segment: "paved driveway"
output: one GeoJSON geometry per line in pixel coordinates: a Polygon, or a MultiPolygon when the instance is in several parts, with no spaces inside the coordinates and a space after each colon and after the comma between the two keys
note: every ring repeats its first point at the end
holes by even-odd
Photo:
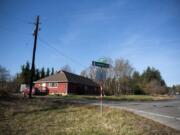
{"type": "MultiPolygon", "coordinates": [[[[163,101],[143,102],[136,102],[130,101],[132,102],[118,101],[103,101],[103,105],[106,106],[118,108],[123,109],[130,111],[131,111],[137,114],[154,120],[170,127],[180,130],[180,96],[177,96],[177,99],[173,100],[163,101]]],[[[95,100],[76,101],[74,100],[73,102],[83,103],[87,104],[96,105],[100,105],[100,102],[95,100]]]]}

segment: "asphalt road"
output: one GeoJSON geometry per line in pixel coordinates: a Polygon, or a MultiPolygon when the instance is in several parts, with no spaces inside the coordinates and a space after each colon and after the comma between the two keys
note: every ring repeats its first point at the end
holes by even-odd
{"type": "MultiPolygon", "coordinates": [[[[177,98],[173,100],[163,101],[141,102],[140,101],[136,102],[132,101],[128,102],[122,101],[103,101],[103,105],[106,106],[123,109],[133,112],[136,114],[140,115],[153,120],[161,123],[168,126],[178,130],[180,130],[180,96],[177,96],[177,98]]],[[[95,100],[91,100],[79,101],[75,100],[72,102],[88,104],[93,105],[101,105],[100,101],[95,100]]]]}

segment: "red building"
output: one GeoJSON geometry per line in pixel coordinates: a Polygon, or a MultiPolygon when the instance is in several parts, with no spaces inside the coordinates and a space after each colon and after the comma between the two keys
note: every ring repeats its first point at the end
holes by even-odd
{"type": "Polygon", "coordinates": [[[59,94],[66,95],[71,93],[76,94],[99,94],[99,85],[90,79],[84,77],[71,73],[64,71],[60,71],[55,74],[36,81],[35,84],[35,88],[38,89],[47,89],[49,94],[59,94]]]}

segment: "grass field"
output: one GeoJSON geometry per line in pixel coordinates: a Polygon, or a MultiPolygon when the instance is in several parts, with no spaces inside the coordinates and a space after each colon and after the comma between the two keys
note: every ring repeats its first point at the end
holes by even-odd
{"type": "MultiPolygon", "coordinates": [[[[150,95],[122,95],[120,96],[104,96],[103,99],[105,100],[120,101],[154,101],[165,100],[174,99],[174,97],[173,96],[163,95],[152,96],[150,95]]],[[[99,96],[95,96],[83,95],[69,95],[65,96],[59,96],[63,99],[70,99],[77,100],[75,99],[82,100],[88,99],[91,100],[95,100],[99,99],[99,96]]]]}
{"type": "Polygon", "coordinates": [[[74,104],[68,104],[63,102],[58,98],[54,98],[38,98],[30,99],[22,98],[0,99],[0,134],[6,135],[7,134],[29,135],[34,134],[41,135],[55,135],[53,134],[62,135],[112,135],[139,135],[144,134],[148,135],[157,133],[158,134],[168,133],[175,134],[180,134],[180,132],[155,122],[136,115],[132,113],[121,110],[106,108],[104,107],[103,116],[101,116],[99,107],[89,106],[74,104]]]}

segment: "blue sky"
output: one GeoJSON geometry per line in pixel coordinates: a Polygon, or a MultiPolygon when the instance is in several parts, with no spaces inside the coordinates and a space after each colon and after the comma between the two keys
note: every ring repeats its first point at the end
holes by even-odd
{"type": "Polygon", "coordinates": [[[40,15],[40,19],[41,23],[37,48],[36,63],[37,67],[41,68],[43,66],[58,69],[68,63],[77,74],[83,69],[90,65],[92,60],[95,60],[102,57],[109,57],[113,59],[120,58],[128,59],[135,69],[141,72],[148,66],[152,66],[160,70],[163,77],[168,85],[176,84],[180,84],[180,32],[180,0],[94,0],[19,0],[0,0],[0,64],[10,70],[10,74],[14,74],[20,71],[20,65],[24,64],[27,60],[31,61],[33,41],[33,37],[32,34],[34,27],[33,23],[36,15],[40,15]]]}

